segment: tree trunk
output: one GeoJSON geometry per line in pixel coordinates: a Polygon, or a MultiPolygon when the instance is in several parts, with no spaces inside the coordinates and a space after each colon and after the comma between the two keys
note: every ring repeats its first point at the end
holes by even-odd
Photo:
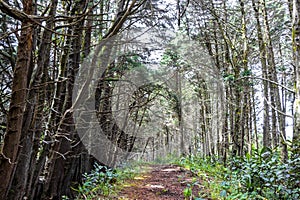
{"type": "MultiPolygon", "coordinates": [[[[16,174],[13,178],[13,183],[11,188],[12,192],[10,194],[8,198],[11,199],[22,199],[25,195],[28,199],[31,193],[28,189],[26,193],[25,189],[27,185],[31,189],[36,187],[31,186],[38,178],[37,174],[34,174],[36,167],[37,154],[38,154],[40,146],[40,139],[42,132],[42,125],[44,121],[43,119],[45,115],[44,111],[45,103],[45,93],[47,77],[46,78],[48,69],[50,53],[52,32],[45,30],[42,37],[38,53],[37,68],[33,74],[31,80],[31,84],[29,85],[28,102],[25,110],[23,126],[22,131],[21,144],[22,148],[20,152],[20,155],[16,169],[16,174]]],[[[53,21],[55,14],[56,10],[57,0],[53,0],[51,8],[49,14],[52,18],[46,24],[47,28],[52,29],[54,25],[53,21]]]]}
{"type": "Polygon", "coordinates": [[[296,88],[295,96],[294,109],[294,128],[293,143],[293,147],[294,155],[299,155],[300,151],[300,3],[298,0],[294,0],[293,3],[293,25],[292,34],[293,44],[293,48],[295,55],[294,66],[295,64],[296,88]]]}
{"type": "MultiPolygon", "coordinates": [[[[20,155],[21,148],[20,144],[21,144],[23,122],[24,120],[24,110],[26,106],[27,92],[28,84],[30,75],[29,72],[33,69],[32,60],[33,34],[33,27],[28,20],[23,20],[22,25],[21,34],[18,46],[16,66],[14,73],[13,79],[12,94],[8,116],[7,121],[7,130],[5,135],[4,142],[1,152],[0,163],[0,175],[1,179],[0,190],[0,199],[6,199],[7,195],[11,188],[12,179],[14,176],[15,171],[17,162],[20,155]]],[[[33,0],[29,0],[23,2],[23,8],[24,12],[30,15],[33,13],[33,0]]]]}
{"type": "MultiPolygon", "coordinates": [[[[242,83],[241,87],[243,87],[243,100],[242,115],[242,119],[241,119],[243,126],[241,133],[241,149],[239,155],[243,155],[245,154],[244,150],[246,150],[246,152],[250,152],[251,148],[251,143],[249,135],[250,132],[249,127],[249,121],[250,111],[249,107],[251,103],[250,98],[251,100],[250,95],[249,80],[247,79],[242,83]],[[247,144],[245,146],[245,142],[246,140],[247,144]]],[[[241,60],[242,60],[244,73],[245,77],[249,72],[248,63],[248,42],[247,29],[246,18],[245,5],[245,1],[243,0],[239,0],[241,9],[242,19],[241,27],[243,43],[243,52],[241,60]]]]}
{"type": "MultiPolygon", "coordinates": [[[[252,4],[257,24],[257,35],[259,47],[260,54],[260,58],[262,69],[262,77],[265,79],[269,78],[268,77],[267,65],[266,54],[265,42],[263,38],[263,34],[261,25],[260,20],[260,12],[258,3],[256,0],[252,0],[252,4]]],[[[269,84],[266,80],[263,83],[263,98],[264,96],[263,105],[263,145],[270,148],[271,144],[270,128],[269,119],[269,107],[268,103],[269,95],[269,84]]]]}

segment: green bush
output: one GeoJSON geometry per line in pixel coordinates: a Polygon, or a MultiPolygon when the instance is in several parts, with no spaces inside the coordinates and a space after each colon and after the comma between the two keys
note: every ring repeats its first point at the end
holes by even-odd
{"type": "Polygon", "coordinates": [[[110,194],[113,190],[114,184],[117,180],[118,174],[113,171],[112,169],[96,164],[94,170],[90,171],[92,172],[88,174],[87,173],[83,174],[83,183],[76,189],[72,188],[79,193],[79,198],[90,199],[91,199],[99,195],[103,195],[106,196],[110,194]]]}
{"type": "Polygon", "coordinates": [[[268,199],[273,200],[277,199],[288,200],[300,199],[300,156],[295,155],[290,159],[283,163],[279,151],[266,148],[259,150],[253,150],[252,155],[247,155],[243,157],[232,157],[227,164],[227,169],[216,157],[209,157],[205,158],[194,156],[184,157],[177,161],[178,164],[192,171],[193,173],[202,178],[204,186],[210,193],[210,198],[219,199],[268,199]]]}
{"type": "Polygon", "coordinates": [[[227,199],[300,199],[300,192],[299,185],[300,175],[298,170],[300,166],[299,158],[290,160],[285,163],[281,162],[281,157],[279,151],[273,151],[264,147],[262,150],[255,150],[252,156],[248,155],[244,157],[232,158],[229,165],[230,170],[228,170],[225,176],[225,181],[221,184],[227,194],[227,199]]]}
{"type": "MultiPolygon", "coordinates": [[[[107,198],[116,194],[118,190],[122,188],[122,184],[128,180],[132,179],[136,176],[141,172],[141,167],[142,163],[135,162],[137,163],[125,164],[121,167],[114,169],[109,168],[105,166],[98,165],[96,164],[91,172],[83,174],[83,183],[77,187],[71,189],[76,190],[78,194],[76,199],[99,199],[99,197],[103,198],[107,198]]],[[[63,199],[68,199],[68,197],[64,195],[63,199]]]]}

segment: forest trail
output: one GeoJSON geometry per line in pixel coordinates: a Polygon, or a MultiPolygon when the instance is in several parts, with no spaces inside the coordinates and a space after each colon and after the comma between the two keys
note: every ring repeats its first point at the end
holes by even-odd
{"type": "Polygon", "coordinates": [[[118,193],[118,197],[112,199],[125,200],[175,200],[184,199],[184,195],[183,191],[191,185],[192,185],[192,196],[186,198],[187,199],[193,199],[199,195],[199,192],[203,193],[204,189],[201,185],[201,181],[196,178],[189,170],[183,168],[176,165],[169,164],[167,165],[149,165],[143,166],[143,172],[132,180],[127,181],[122,190],[118,193]]]}

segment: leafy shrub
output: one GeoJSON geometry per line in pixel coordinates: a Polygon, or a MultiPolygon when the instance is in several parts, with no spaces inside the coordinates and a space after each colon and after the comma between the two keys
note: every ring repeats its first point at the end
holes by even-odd
{"type": "MultiPolygon", "coordinates": [[[[129,164],[123,163],[123,165],[118,168],[114,169],[109,168],[96,164],[93,169],[88,175],[87,173],[83,174],[83,183],[76,188],[71,188],[79,193],[76,199],[99,199],[99,197],[103,198],[107,198],[111,196],[111,195],[115,195],[118,190],[122,188],[122,183],[126,182],[127,180],[132,179],[139,174],[141,170],[141,165],[144,163],[135,162],[137,163],[131,163],[129,164]]],[[[64,196],[63,199],[70,199],[66,196],[64,196]]]]}
{"type": "Polygon", "coordinates": [[[247,155],[245,157],[233,158],[232,159],[229,165],[230,170],[228,170],[225,176],[225,180],[222,184],[222,186],[226,192],[227,199],[300,199],[300,192],[299,185],[300,175],[298,170],[300,166],[300,158],[289,160],[285,163],[281,162],[281,157],[279,151],[273,151],[264,147],[262,150],[254,150],[253,156],[247,155]]]}
{"type": "Polygon", "coordinates": [[[204,180],[202,183],[209,193],[210,197],[214,199],[268,199],[273,200],[277,199],[288,200],[300,199],[300,156],[295,156],[283,163],[279,151],[264,148],[260,150],[253,150],[253,154],[242,157],[232,157],[228,164],[227,168],[214,157],[210,157],[204,158],[195,156],[183,157],[176,163],[189,169],[204,180]]]}
{"type": "Polygon", "coordinates": [[[103,195],[105,196],[109,195],[113,188],[118,176],[112,169],[96,164],[95,169],[90,172],[92,173],[86,174],[88,173],[83,174],[83,178],[84,182],[76,189],[72,188],[79,193],[79,198],[84,197],[84,199],[91,199],[99,195],[103,195]]]}

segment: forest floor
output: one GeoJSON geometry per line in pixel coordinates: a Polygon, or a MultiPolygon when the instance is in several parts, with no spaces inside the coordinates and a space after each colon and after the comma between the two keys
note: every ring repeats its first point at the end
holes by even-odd
{"type": "MultiPolygon", "coordinates": [[[[168,200],[191,199],[195,199],[192,197],[198,197],[200,193],[205,193],[205,190],[200,181],[192,172],[188,170],[173,164],[161,165],[152,165],[148,165],[142,166],[142,172],[137,176],[134,179],[126,181],[122,188],[115,197],[109,199],[128,200],[168,200]],[[192,191],[192,195],[188,193],[192,191]],[[188,192],[188,187],[190,189],[188,192]]],[[[209,198],[202,198],[200,199],[211,199],[209,198]]]]}

